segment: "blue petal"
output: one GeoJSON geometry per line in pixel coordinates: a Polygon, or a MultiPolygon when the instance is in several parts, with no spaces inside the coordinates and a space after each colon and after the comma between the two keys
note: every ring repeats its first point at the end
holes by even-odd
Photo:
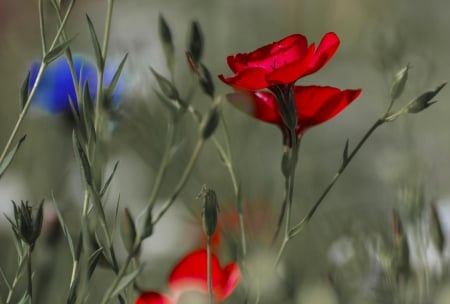
{"type": "MultiPolygon", "coordinates": [[[[52,114],[69,113],[71,110],[69,100],[69,96],[77,108],[77,102],[75,90],[70,70],[70,67],[65,57],[60,57],[51,63],[44,72],[31,104],[41,109],[52,114]]],[[[95,100],[97,87],[97,71],[96,67],[92,61],[80,55],[74,55],[73,61],[78,83],[83,86],[87,82],[90,89],[92,99],[95,100]]],[[[121,76],[113,93],[112,98],[112,103],[113,107],[117,107],[125,89],[125,78],[121,76]]],[[[35,62],[30,69],[30,75],[29,92],[35,83],[40,64],[35,62]]],[[[112,69],[108,64],[105,68],[104,85],[108,86],[113,78],[116,68],[112,69]]]]}

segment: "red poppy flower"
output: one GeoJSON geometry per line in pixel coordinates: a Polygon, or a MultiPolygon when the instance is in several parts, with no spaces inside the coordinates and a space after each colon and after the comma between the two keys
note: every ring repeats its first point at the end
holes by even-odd
{"type": "MultiPolygon", "coordinates": [[[[343,110],[361,94],[361,90],[342,90],[333,87],[311,86],[295,86],[294,90],[297,113],[297,122],[296,133],[298,137],[305,132],[309,128],[324,122],[332,118],[338,114],[343,110]]],[[[227,95],[228,100],[239,109],[257,119],[270,123],[278,125],[284,130],[286,129],[280,112],[279,105],[275,97],[271,92],[265,91],[257,92],[236,92],[227,95]]]]}
{"type": "MultiPolygon", "coordinates": [[[[193,252],[184,257],[173,269],[169,277],[168,283],[170,291],[170,295],[164,295],[151,291],[141,294],[134,304],[172,304],[177,303],[178,299],[184,294],[190,292],[198,292],[205,295],[208,293],[207,270],[207,254],[206,250],[202,249],[193,252]]],[[[222,268],[217,257],[213,254],[211,258],[212,282],[212,287],[215,300],[218,302],[222,301],[229,296],[237,285],[241,277],[240,271],[237,263],[233,262],[222,268]]]]}
{"type": "Polygon", "coordinates": [[[258,90],[271,87],[269,86],[292,84],[300,78],[313,73],[317,71],[321,68],[329,61],[336,51],[340,43],[339,39],[335,33],[327,33],[322,39],[317,50],[314,44],[308,45],[307,40],[303,35],[295,34],[287,37],[279,41],[262,47],[250,53],[242,54],[241,53],[227,57],[227,62],[230,68],[236,75],[226,78],[222,75],[219,76],[220,79],[237,90],[258,90]]]}

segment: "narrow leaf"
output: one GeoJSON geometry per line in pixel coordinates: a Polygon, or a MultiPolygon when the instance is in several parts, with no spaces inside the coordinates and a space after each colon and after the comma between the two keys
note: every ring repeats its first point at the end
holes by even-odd
{"type": "Polygon", "coordinates": [[[141,270],[141,268],[137,268],[137,269],[125,276],[121,279],[114,292],[112,293],[111,298],[113,298],[117,296],[129,285],[130,285],[139,274],[141,270]]]}
{"type": "Polygon", "coordinates": [[[155,77],[158,83],[163,94],[170,99],[177,100],[179,99],[179,95],[177,90],[173,84],[166,78],[157,72],[152,68],[150,68],[151,71],[155,77]]]}
{"type": "Polygon", "coordinates": [[[128,53],[126,54],[125,54],[120,63],[106,91],[106,95],[108,96],[112,96],[113,94],[120,77],[124,66],[126,62],[128,57],[128,53]]]}
{"type": "Polygon", "coordinates": [[[91,167],[88,160],[85,152],[83,148],[75,131],[72,134],[73,144],[73,146],[75,153],[76,158],[80,165],[82,170],[83,176],[83,180],[86,185],[92,185],[92,178],[91,167]]]}
{"type": "Polygon", "coordinates": [[[0,164],[0,178],[1,178],[12,162],[15,157],[18,150],[25,139],[27,135],[23,135],[25,136],[21,137],[16,145],[6,156],[0,164]]]}
{"type": "Polygon", "coordinates": [[[96,250],[89,256],[88,267],[88,278],[91,278],[96,268],[102,254],[103,248],[104,247],[101,247],[96,250]]]}
{"type": "Polygon", "coordinates": [[[47,64],[49,64],[55,60],[63,54],[69,46],[72,41],[76,38],[78,34],[77,34],[70,38],[71,39],[66,40],[61,43],[57,45],[48,52],[46,54],[44,57],[43,61],[47,64]]]}
{"type": "Polygon", "coordinates": [[[119,164],[119,161],[116,161],[116,162],[111,173],[105,183],[100,193],[100,197],[103,197],[107,190],[115,174],[119,164]]]}
{"type": "Polygon", "coordinates": [[[75,253],[74,248],[73,241],[68,228],[60,211],[58,207],[55,199],[53,195],[53,202],[58,219],[59,222],[63,233],[65,237],[67,240],[70,252],[73,259],[74,261],[75,259],[75,253]]]}
{"type": "Polygon", "coordinates": [[[30,76],[30,72],[28,72],[26,77],[21,87],[20,94],[20,95],[21,108],[22,110],[25,105],[29,96],[29,88],[30,76]]]}
{"type": "Polygon", "coordinates": [[[87,14],[86,16],[87,20],[91,37],[92,43],[94,50],[97,63],[97,67],[101,70],[103,70],[104,66],[104,62],[103,60],[102,53],[99,41],[93,24],[89,16],[87,14]]]}
{"type": "Polygon", "coordinates": [[[343,153],[343,163],[346,163],[348,160],[348,155],[349,143],[349,139],[347,139],[345,145],[345,147],[343,153]]]}

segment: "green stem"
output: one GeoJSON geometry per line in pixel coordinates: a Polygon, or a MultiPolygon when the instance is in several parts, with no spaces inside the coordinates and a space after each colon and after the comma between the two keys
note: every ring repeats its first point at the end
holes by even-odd
{"type": "Polygon", "coordinates": [[[42,56],[44,57],[46,54],[46,38],[44,22],[44,21],[43,1],[44,0],[38,0],[39,22],[41,39],[42,56]]]}
{"type": "Polygon", "coordinates": [[[207,276],[208,288],[209,300],[210,304],[214,304],[213,294],[212,283],[212,275],[211,256],[211,239],[208,235],[207,242],[207,276]]]}
{"type": "MultiPolygon", "coordinates": [[[[289,155],[289,167],[290,171],[288,176],[286,176],[285,187],[286,185],[286,195],[285,199],[286,211],[285,215],[286,219],[284,237],[276,258],[275,267],[279,262],[284,251],[286,246],[290,239],[290,234],[291,218],[293,198],[293,191],[295,179],[295,173],[297,164],[299,145],[300,141],[298,140],[296,135],[295,130],[290,130],[291,138],[291,146],[287,152],[289,155]]],[[[274,241],[276,238],[275,234],[274,241]]],[[[279,230],[277,227],[277,231],[279,230]]]]}
{"type": "Polygon", "coordinates": [[[239,220],[239,225],[241,241],[243,255],[245,258],[247,251],[246,236],[246,232],[243,213],[242,202],[240,191],[235,170],[233,163],[231,149],[230,140],[231,142],[227,123],[221,111],[221,115],[220,115],[224,129],[225,137],[225,142],[226,154],[213,134],[213,141],[215,145],[219,152],[226,161],[226,166],[229,172],[233,186],[234,191],[236,199],[236,206],[238,214],[239,220]]]}
{"type": "Polygon", "coordinates": [[[174,142],[175,136],[175,127],[174,123],[168,123],[168,129],[166,137],[166,144],[162,155],[163,157],[160,164],[152,191],[147,204],[147,208],[152,208],[157,198],[163,181],[166,173],[170,157],[170,150],[174,142]]]}
{"type": "Polygon", "coordinates": [[[384,118],[377,120],[366,133],[349,155],[344,159],[341,166],[328,185],[315,203],[304,218],[296,225],[291,229],[290,233],[290,237],[293,237],[299,233],[303,228],[311,219],[320,205],[339,179],[342,174],[358,152],[375,130],[385,122],[384,118]]]}
{"type": "Polygon", "coordinates": [[[129,265],[133,258],[133,254],[128,254],[127,258],[125,262],[122,266],[120,270],[114,280],[112,284],[103,298],[101,302],[101,304],[103,304],[107,303],[110,299],[113,293],[116,289],[121,280],[124,276],[125,275],[129,265]]]}
{"type": "Polygon", "coordinates": [[[28,285],[27,286],[27,290],[29,297],[30,302],[31,304],[32,296],[32,249],[30,244],[28,247],[27,266],[27,281],[28,285]]]}
{"type": "Polygon", "coordinates": [[[199,156],[205,142],[204,138],[199,138],[195,148],[191,157],[180,180],[177,185],[174,191],[170,197],[163,206],[161,210],[154,220],[152,224],[155,225],[162,217],[168,210],[172,205],[180,193],[183,189],[190,175],[199,156]]]}

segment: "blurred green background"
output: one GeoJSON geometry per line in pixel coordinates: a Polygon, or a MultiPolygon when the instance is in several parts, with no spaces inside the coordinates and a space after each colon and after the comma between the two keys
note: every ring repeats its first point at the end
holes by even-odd
{"type": "MultiPolygon", "coordinates": [[[[363,95],[338,117],[307,132],[302,142],[295,192],[294,222],[298,221],[318,197],[339,166],[347,137],[351,148],[388,106],[391,77],[408,62],[412,67],[405,92],[397,106],[447,80],[450,72],[449,0],[339,0],[246,0],[199,0],[165,1],[128,0],[116,1],[110,44],[110,57],[118,59],[126,53],[130,55],[126,68],[127,90],[109,146],[110,171],[116,159],[121,162],[108,198],[112,207],[120,192],[121,207],[128,206],[136,215],[147,200],[161,155],[166,129],[165,111],[152,91],[157,85],[147,67],[151,66],[163,74],[168,75],[158,35],[158,15],[163,14],[171,27],[177,51],[176,83],[185,94],[192,81],[184,55],[190,21],[199,20],[205,39],[204,61],[213,75],[232,75],[226,64],[226,55],[249,51],[293,33],[301,33],[317,44],[326,32],[335,31],[341,39],[341,46],[332,60],[318,73],[301,80],[301,84],[331,85],[342,88],[362,88],[363,95]]],[[[378,130],[361,151],[324,203],[307,229],[288,246],[284,265],[295,274],[292,280],[294,287],[324,279],[329,271],[329,249],[333,241],[343,236],[364,238],[374,234],[389,235],[392,208],[396,207],[407,215],[412,204],[403,205],[398,195],[400,190],[420,184],[425,194],[424,204],[439,200],[442,211],[450,193],[449,91],[445,87],[437,98],[440,102],[420,114],[404,116],[378,130]]],[[[76,231],[83,194],[79,170],[73,158],[70,124],[65,117],[52,117],[32,108],[20,133],[28,136],[14,163],[0,182],[0,211],[10,213],[12,200],[37,202],[46,197],[50,211],[52,193],[71,227],[76,231]]],[[[269,243],[282,200],[283,182],[280,167],[282,149],[280,132],[273,126],[255,121],[225,103],[223,108],[230,130],[233,151],[248,213],[265,210],[260,217],[246,216],[256,222],[263,222],[265,227],[249,235],[251,252],[257,252],[269,243]]],[[[201,201],[194,198],[204,183],[217,191],[222,210],[234,210],[234,196],[230,179],[212,144],[208,143],[186,188],[165,221],[158,226],[144,251],[149,256],[142,284],[152,289],[164,287],[165,276],[176,259],[201,243],[200,223],[201,201]]],[[[4,145],[20,111],[18,97],[21,84],[31,63],[40,57],[37,1],[0,0],[0,147],[4,145]]],[[[73,52],[93,55],[85,14],[90,14],[98,31],[102,33],[106,6],[104,1],[78,0],[69,22],[68,33],[79,35],[72,45],[73,52]]],[[[177,181],[195,143],[196,125],[186,118],[184,132],[178,134],[179,147],[161,198],[168,196],[177,181]]],[[[14,270],[14,248],[8,223],[3,218],[0,222],[1,245],[0,265],[10,277],[14,270]]],[[[60,257],[56,260],[60,282],[68,281],[69,259],[60,257]]],[[[48,31],[55,29],[56,16],[48,4],[45,12],[48,31]]],[[[198,89],[193,102],[201,109],[206,109],[210,102],[198,89]]],[[[217,79],[215,83],[219,95],[232,91],[217,79]]],[[[65,294],[51,286],[49,293],[59,302],[65,294]]],[[[63,257],[66,244],[59,244],[58,249],[63,257]]],[[[41,247],[43,264],[48,252],[41,247]]],[[[442,213],[441,218],[448,221],[450,215],[442,213]]],[[[100,279],[106,272],[99,275],[98,285],[105,285],[100,279]]]]}

